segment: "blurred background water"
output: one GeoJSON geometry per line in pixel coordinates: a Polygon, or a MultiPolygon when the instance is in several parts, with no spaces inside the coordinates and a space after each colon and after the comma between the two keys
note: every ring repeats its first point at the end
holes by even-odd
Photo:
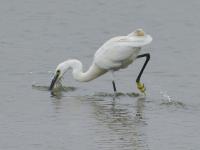
{"type": "Polygon", "coordinates": [[[133,150],[180,150],[195,150],[200,149],[199,141],[200,137],[199,122],[200,111],[199,92],[198,92],[200,76],[199,42],[200,32],[199,28],[200,20],[199,12],[200,8],[200,2],[195,0],[170,0],[166,1],[154,0],[121,0],[79,0],[73,1],[63,0],[0,0],[0,96],[0,150],[30,150],[34,149],[41,150],[59,150],[63,149],[72,150],[76,149],[87,150],[99,149],[104,150],[133,150]],[[65,88],[56,96],[52,96],[47,89],[55,68],[57,64],[69,58],[77,58],[83,62],[85,71],[90,65],[95,52],[104,42],[114,36],[125,35],[135,30],[137,28],[142,28],[154,38],[152,44],[144,48],[141,53],[151,52],[151,60],[143,75],[142,80],[147,88],[147,97],[138,94],[135,84],[135,80],[144,60],[138,60],[126,70],[122,70],[116,73],[118,91],[123,93],[114,100],[112,96],[112,86],[109,73],[91,82],[81,83],[74,81],[70,72],[66,74],[64,82],[65,88]]]}

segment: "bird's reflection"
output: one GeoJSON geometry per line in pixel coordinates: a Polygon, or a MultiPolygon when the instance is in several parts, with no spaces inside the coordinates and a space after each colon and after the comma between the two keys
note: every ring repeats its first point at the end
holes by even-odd
{"type": "Polygon", "coordinates": [[[128,97],[124,97],[116,98],[117,97],[103,99],[101,96],[101,98],[93,97],[91,100],[91,104],[93,108],[96,119],[99,120],[110,129],[111,129],[113,133],[118,135],[120,144],[122,147],[131,148],[141,149],[142,147],[146,148],[146,144],[143,144],[146,142],[142,139],[141,135],[145,135],[144,134],[142,130],[139,130],[145,125],[146,125],[144,118],[143,109],[144,111],[144,104],[145,98],[143,97],[137,97],[133,99],[128,97]],[[128,103],[126,103],[122,101],[126,101],[128,103]]]}
{"type": "MultiPolygon", "coordinates": [[[[115,143],[115,142],[119,144],[121,149],[125,148],[130,149],[145,149],[147,148],[143,137],[145,134],[143,128],[146,125],[145,120],[144,114],[143,112],[145,107],[144,103],[145,101],[145,97],[144,97],[137,95],[133,97],[130,97],[125,94],[123,96],[115,97],[111,96],[113,95],[107,96],[98,96],[98,94],[96,94],[92,96],[75,96],[76,100],[73,102],[76,103],[76,101],[81,101],[92,109],[92,112],[91,117],[99,122],[105,127],[109,130],[111,136],[101,139],[97,142],[100,143],[105,144],[105,139],[109,143],[115,143]]],[[[54,97],[53,104],[54,104],[56,109],[62,104],[63,99],[59,97],[54,97]]]]}
{"type": "Polygon", "coordinates": [[[141,97],[137,99],[137,103],[136,112],[136,117],[138,117],[138,119],[143,119],[143,113],[144,105],[145,97],[141,97]]]}

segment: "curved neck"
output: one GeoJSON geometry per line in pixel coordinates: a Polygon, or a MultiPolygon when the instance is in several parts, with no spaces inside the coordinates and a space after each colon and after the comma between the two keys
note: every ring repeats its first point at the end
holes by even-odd
{"type": "Polygon", "coordinates": [[[102,69],[97,66],[93,63],[90,67],[86,72],[83,72],[83,67],[82,63],[78,60],[74,59],[71,59],[64,62],[65,69],[65,73],[70,67],[72,70],[73,78],[78,81],[85,82],[90,81],[94,79],[107,72],[105,69],[102,69]]]}

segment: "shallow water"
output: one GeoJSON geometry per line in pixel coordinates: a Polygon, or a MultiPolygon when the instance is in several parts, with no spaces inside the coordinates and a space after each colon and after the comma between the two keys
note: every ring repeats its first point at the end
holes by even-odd
{"type": "Polygon", "coordinates": [[[25,150],[29,149],[46,150],[65,149],[69,150],[80,149],[90,150],[99,149],[104,150],[119,149],[130,150],[134,149],[139,150],[195,150],[200,149],[199,140],[200,140],[199,119],[200,113],[199,88],[200,72],[198,68],[200,63],[199,54],[199,40],[200,34],[199,30],[200,18],[199,14],[200,2],[193,0],[187,1],[181,0],[173,1],[145,0],[137,1],[127,0],[123,1],[90,0],[84,1],[78,0],[74,1],[58,0],[25,0],[11,1],[1,0],[0,5],[0,62],[1,66],[0,91],[1,98],[0,103],[0,149],[7,150],[25,150]],[[109,73],[89,83],[80,83],[73,80],[70,72],[65,75],[62,88],[52,93],[47,90],[55,68],[58,63],[69,58],[78,58],[83,62],[85,71],[93,60],[93,55],[100,45],[113,36],[124,35],[139,27],[141,27],[153,36],[153,43],[143,49],[142,53],[151,52],[151,60],[142,77],[147,89],[146,96],[140,94],[135,85],[135,79],[144,61],[138,60],[128,68],[116,73],[116,82],[118,94],[114,97],[109,73]]]}

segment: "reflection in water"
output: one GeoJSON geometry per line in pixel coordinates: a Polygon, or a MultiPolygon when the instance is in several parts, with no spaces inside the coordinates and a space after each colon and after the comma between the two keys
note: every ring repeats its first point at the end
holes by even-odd
{"type": "MultiPolygon", "coordinates": [[[[95,130],[97,130],[95,135],[93,135],[94,137],[98,136],[96,143],[101,149],[116,147],[117,144],[119,149],[146,149],[147,147],[144,140],[142,136],[144,135],[142,128],[146,124],[143,118],[144,103],[145,99],[144,97],[140,97],[136,94],[133,99],[133,93],[131,98],[130,95],[121,93],[120,97],[114,98],[112,94],[106,93],[102,94],[96,94],[93,96],[73,96],[75,99],[74,103],[79,100],[84,104],[92,108],[92,111],[90,117],[95,120],[99,122],[100,125],[106,128],[102,132],[102,128],[97,126],[95,130]],[[109,134],[109,136],[105,135],[109,134]]],[[[62,99],[54,97],[53,103],[56,107],[61,104],[62,99]]]]}
{"type": "Polygon", "coordinates": [[[114,94],[115,93],[111,93],[99,92],[100,93],[95,93],[94,96],[103,97],[122,97],[126,96],[133,97],[137,97],[141,94],[137,93],[133,93],[135,92],[130,93],[126,93],[118,92],[114,94]]]}
{"type": "Polygon", "coordinates": [[[137,102],[137,106],[136,109],[137,107],[136,112],[136,117],[138,117],[138,119],[143,119],[143,113],[142,113],[144,108],[144,104],[145,98],[143,97],[139,98],[138,98],[137,102]]]}
{"type": "MultiPolygon", "coordinates": [[[[72,86],[68,87],[64,86],[60,86],[56,88],[52,91],[55,93],[68,92],[77,90],[76,89],[76,87],[70,87],[72,86]]],[[[49,86],[45,86],[33,84],[32,87],[34,89],[36,89],[40,91],[49,91],[49,86]]]]}
{"type": "MultiPolygon", "coordinates": [[[[118,138],[116,141],[120,143],[119,145],[121,149],[137,149],[142,147],[145,148],[145,146],[144,142],[141,138],[142,133],[137,129],[139,129],[141,125],[145,125],[145,123],[143,119],[142,121],[143,115],[144,102],[145,98],[138,97],[136,102],[136,106],[135,107],[131,104],[122,104],[119,102],[123,100],[124,99],[119,99],[120,101],[118,101],[115,99],[112,100],[106,99],[99,101],[97,97],[93,97],[91,100],[91,103],[94,109],[94,113],[96,117],[97,120],[99,120],[110,129],[111,129],[111,134],[115,134],[118,138]],[[135,109],[136,107],[136,113],[132,113],[135,109]]],[[[113,140],[112,138],[109,140],[113,140]]]]}
{"type": "Polygon", "coordinates": [[[59,109],[62,105],[62,100],[61,100],[64,96],[63,92],[71,92],[76,90],[78,88],[74,87],[70,86],[71,87],[61,86],[56,86],[58,87],[53,89],[55,90],[49,91],[49,87],[50,86],[45,86],[33,84],[32,87],[34,89],[41,91],[48,91],[50,92],[52,99],[52,101],[54,105],[56,110],[60,110],[59,109]]]}
{"type": "MultiPolygon", "coordinates": [[[[55,88],[50,92],[52,97],[55,97],[57,99],[61,99],[63,96],[63,92],[69,92],[74,91],[78,88],[74,87],[58,86],[59,87],[55,88]]],[[[49,91],[49,86],[45,86],[33,84],[32,87],[34,89],[41,91],[49,91]]]]}
{"type": "MultiPolygon", "coordinates": [[[[73,91],[77,88],[71,87],[63,87],[56,90],[52,91],[52,102],[55,107],[56,113],[64,105],[63,100],[67,97],[71,97],[74,99],[74,103],[77,103],[77,101],[81,101],[82,104],[87,104],[86,109],[88,106],[93,110],[90,115],[91,119],[98,121],[101,126],[105,127],[103,131],[101,127],[97,126],[95,130],[97,130],[95,135],[93,135],[94,137],[98,136],[98,139],[96,140],[96,144],[103,149],[107,147],[116,147],[116,143],[119,149],[147,149],[147,145],[145,141],[143,136],[145,135],[143,128],[146,125],[143,114],[144,107],[145,97],[143,97],[137,93],[117,93],[115,98],[113,93],[96,93],[92,96],[71,96],[67,93],[68,96],[64,95],[67,92],[73,91]],[[105,135],[109,134],[109,136],[105,135]]],[[[33,88],[40,90],[48,90],[48,87],[42,86],[35,86],[34,84],[33,88]]]]}

